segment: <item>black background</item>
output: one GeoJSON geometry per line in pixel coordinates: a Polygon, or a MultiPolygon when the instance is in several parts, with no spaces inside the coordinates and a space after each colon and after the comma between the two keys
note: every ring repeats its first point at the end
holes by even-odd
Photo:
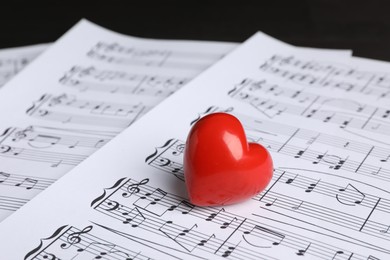
{"type": "Polygon", "coordinates": [[[19,46],[54,41],[83,17],[110,29],[126,34],[142,37],[155,38],[210,40],[242,42],[254,33],[259,30],[292,44],[304,46],[332,48],[348,48],[354,50],[354,55],[390,61],[390,1],[331,0],[283,1],[278,0],[260,1],[144,1],[112,1],[74,2],[53,0],[49,2],[25,1],[13,1],[9,3],[3,1],[0,5],[0,48],[19,46]]]}

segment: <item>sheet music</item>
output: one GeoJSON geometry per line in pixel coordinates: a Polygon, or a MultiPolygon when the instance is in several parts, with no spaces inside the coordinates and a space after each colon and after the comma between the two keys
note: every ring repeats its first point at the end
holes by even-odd
{"type": "Polygon", "coordinates": [[[0,49],[0,87],[3,85],[20,71],[47,48],[50,44],[40,44],[36,45],[4,49],[0,49]]]}
{"type": "MultiPolygon", "coordinates": [[[[118,133],[138,119],[161,101],[189,82],[192,78],[219,59],[235,47],[236,43],[188,41],[150,40],[130,37],[111,32],[86,21],[82,21],[71,30],[8,84],[3,87],[0,96],[0,186],[0,220],[4,219],[95,151],[103,146],[118,133]]],[[[24,49],[13,49],[0,52],[0,72],[4,81],[17,72],[24,65],[47,46],[43,45],[24,49]]]]}
{"type": "MultiPolygon", "coordinates": [[[[82,21],[56,43],[24,73],[1,90],[0,115],[2,119],[0,126],[0,221],[23,205],[41,191],[104,145],[121,131],[135,121],[161,101],[179,89],[206,68],[222,57],[237,45],[233,43],[203,42],[195,41],[148,40],[125,36],[111,32],[86,21],[82,21]]],[[[350,51],[331,50],[326,53],[345,56],[351,55],[350,51]]],[[[308,52],[316,52],[316,49],[304,49],[308,52]]]]}
{"type": "Polygon", "coordinates": [[[253,37],[142,118],[10,217],[0,224],[0,249],[7,256],[29,259],[83,259],[87,258],[128,259],[203,259],[218,258],[241,259],[389,259],[389,204],[388,179],[389,136],[385,131],[389,125],[386,107],[389,96],[384,94],[388,90],[386,72],[389,67],[388,63],[335,56],[327,54],[303,52],[276,42],[260,33],[253,37]],[[275,168],[273,179],[266,190],[244,203],[223,207],[196,207],[189,202],[183,180],[182,158],[185,139],[192,124],[202,116],[215,111],[224,111],[234,114],[242,121],[249,139],[261,143],[269,149],[273,156],[275,168]]]}

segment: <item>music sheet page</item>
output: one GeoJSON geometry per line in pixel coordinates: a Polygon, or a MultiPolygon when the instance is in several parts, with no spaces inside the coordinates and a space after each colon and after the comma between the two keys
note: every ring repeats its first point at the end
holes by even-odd
{"type": "Polygon", "coordinates": [[[35,45],[20,47],[10,48],[4,49],[0,49],[0,87],[3,85],[20,71],[47,48],[50,44],[39,44],[35,45]]]}
{"type": "MultiPolygon", "coordinates": [[[[390,238],[389,225],[390,140],[388,135],[390,126],[388,63],[345,57],[317,51],[305,52],[277,42],[262,34],[258,33],[147,114],[15,213],[0,224],[0,251],[10,259],[203,259],[217,258],[240,259],[371,259],[388,259],[390,255],[389,242],[390,238]],[[182,159],[186,136],[194,122],[204,115],[219,111],[232,113],[242,121],[249,141],[260,143],[269,149],[273,157],[275,169],[273,178],[266,190],[244,203],[222,207],[197,207],[189,203],[184,184],[182,159]]],[[[54,121],[61,118],[65,124],[74,121],[74,117],[58,115],[57,106],[71,105],[78,109],[90,106],[91,102],[56,93],[42,95],[26,112],[30,116],[54,121]]],[[[82,94],[90,92],[89,75],[79,75],[79,70],[72,68],[58,82],[70,88],[80,88],[82,94]]],[[[49,138],[37,143],[32,136],[25,140],[36,146],[50,147],[69,139],[54,138],[46,134],[34,135],[39,139],[49,138]]],[[[105,56],[119,48],[114,47],[95,56],[104,61],[125,62],[129,59],[105,56]]],[[[58,75],[46,67],[49,75],[47,81],[57,79],[58,75]]],[[[66,159],[56,159],[57,167],[61,166],[66,159]]],[[[96,140],[89,139],[83,143],[96,145],[96,140]]],[[[64,145],[79,145],[72,140],[64,145]]],[[[98,68],[93,68],[92,76],[98,68]]]]}

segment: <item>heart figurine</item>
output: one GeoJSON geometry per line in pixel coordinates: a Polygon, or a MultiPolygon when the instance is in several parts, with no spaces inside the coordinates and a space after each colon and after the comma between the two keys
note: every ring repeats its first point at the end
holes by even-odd
{"type": "Polygon", "coordinates": [[[247,143],[246,136],[243,127],[238,119],[232,115],[225,113],[214,113],[203,117],[194,124],[187,138],[184,154],[184,168],[185,182],[191,203],[198,206],[219,206],[237,203],[250,198],[264,190],[271,180],[273,172],[273,164],[271,156],[266,148],[256,143],[247,143]]]}

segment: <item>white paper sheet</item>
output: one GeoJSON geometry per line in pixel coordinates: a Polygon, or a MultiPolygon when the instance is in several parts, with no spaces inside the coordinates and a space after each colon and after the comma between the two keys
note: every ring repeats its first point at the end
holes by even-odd
{"type": "Polygon", "coordinates": [[[0,87],[13,77],[27,65],[47,48],[50,44],[40,44],[36,45],[4,49],[0,49],[0,87]]]}
{"type": "Polygon", "coordinates": [[[388,131],[389,124],[387,75],[389,65],[385,63],[347,58],[320,52],[305,52],[280,44],[260,33],[253,37],[142,118],[10,217],[0,224],[0,251],[10,259],[150,259],[208,259],[212,258],[255,259],[388,259],[390,254],[388,247],[389,235],[389,167],[387,159],[390,153],[388,131]],[[260,142],[269,149],[273,156],[275,168],[274,177],[267,190],[245,203],[223,207],[195,207],[188,202],[182,175],[182,156],[184,141],[192,123],[202,115],[216,111],[226,111],[234,114],[242,121],[249,139],[260,142]]]}

